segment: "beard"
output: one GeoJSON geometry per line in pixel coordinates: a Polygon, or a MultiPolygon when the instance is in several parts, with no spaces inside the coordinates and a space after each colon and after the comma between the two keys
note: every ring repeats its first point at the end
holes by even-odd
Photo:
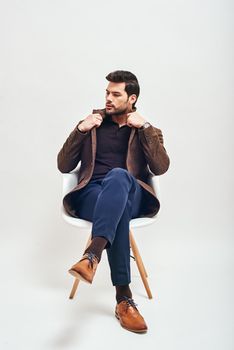
{"type": "Polygon", "coordinates": [[[131,111],[127,105],[126,107],[115,109],[113,106],[113,111],[107,111],[106,109],[106,114],[109,115],[113,116],[111,115],[117,116],[125,114],[132,112],[131,111]]]}

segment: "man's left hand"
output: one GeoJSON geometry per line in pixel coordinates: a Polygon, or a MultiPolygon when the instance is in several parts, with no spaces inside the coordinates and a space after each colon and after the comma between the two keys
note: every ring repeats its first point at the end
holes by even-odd
{"type": "Polygon", "coordinates": [[[141,116],[138,112],[131,112],[133,113],[128,113],[127,116],[127,125],[130,127],[135,126],[133,127],[140,128],[146,121],[146,119],[141,116]]]}

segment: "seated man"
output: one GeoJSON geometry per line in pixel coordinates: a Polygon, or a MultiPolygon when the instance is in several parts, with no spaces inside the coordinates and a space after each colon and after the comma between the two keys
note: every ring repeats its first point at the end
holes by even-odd
{"type": "Polygon", "coordinates": [[[147,216],[152,217],[158,212],[160,205],[154,191],[148,182],[150,175],[160,175],[166,172],[169,166],[169,158],[163,144],[163,138],[161,130],[153,126],[137,112],[135,106],[140,90],[136,76],[129,71],[113,71],[105,77],[109,82],[106,91],[106,108],[96,110],[78,123],[65,142],[57,157],[58,168],[63,174],[72,171],[77,165],[81,161],[77,186],[63,198],[63,204],[67,212],[72,216],[84,219],[92,222],[92,241],[79,261],[72,266],[69,271],[75,277],[88,283],[92,283],[97,267],[101,259],[102,251],[106,248],[111,274],[112,285],[116,287],[116,301],[115,314],[124,328],[134,332],[147,332],[147,326],[134,301],[129,285],[131,281],[130,262],[129,223],[132,218],[147,216]]]}

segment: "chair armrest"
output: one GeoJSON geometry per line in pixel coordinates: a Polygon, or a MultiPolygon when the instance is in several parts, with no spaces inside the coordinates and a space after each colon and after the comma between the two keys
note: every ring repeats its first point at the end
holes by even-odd
{"type": "Polygon", "coordinates": [[[63,187],[62,191],[63,193],[63,197],[75,187],[78,183],[78,175],[77,170],[76,172],[64,173],[62,174],[63,182],[63,187]]]}
{"type": "Polygon", "coordinates": [[[154,188],[157,198],[160,199],[160,189],[159,180],[159,176],[154,175],[154,176],[151,177],[149,181],[152,187],[154,188]]]}

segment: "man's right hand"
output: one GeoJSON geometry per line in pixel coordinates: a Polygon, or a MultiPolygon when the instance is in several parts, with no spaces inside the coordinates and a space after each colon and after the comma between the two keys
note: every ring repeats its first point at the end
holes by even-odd
{"type": "Polygon", "coordinates": [[[94,127],[99,127],[101,124],[103,120],[101,114],[97,113],[95,114],[91,114],[86,117],[82,122],[82,123],[79,124],[78,129],[82,132],[86,132],[90,130],[94,127]]]}

